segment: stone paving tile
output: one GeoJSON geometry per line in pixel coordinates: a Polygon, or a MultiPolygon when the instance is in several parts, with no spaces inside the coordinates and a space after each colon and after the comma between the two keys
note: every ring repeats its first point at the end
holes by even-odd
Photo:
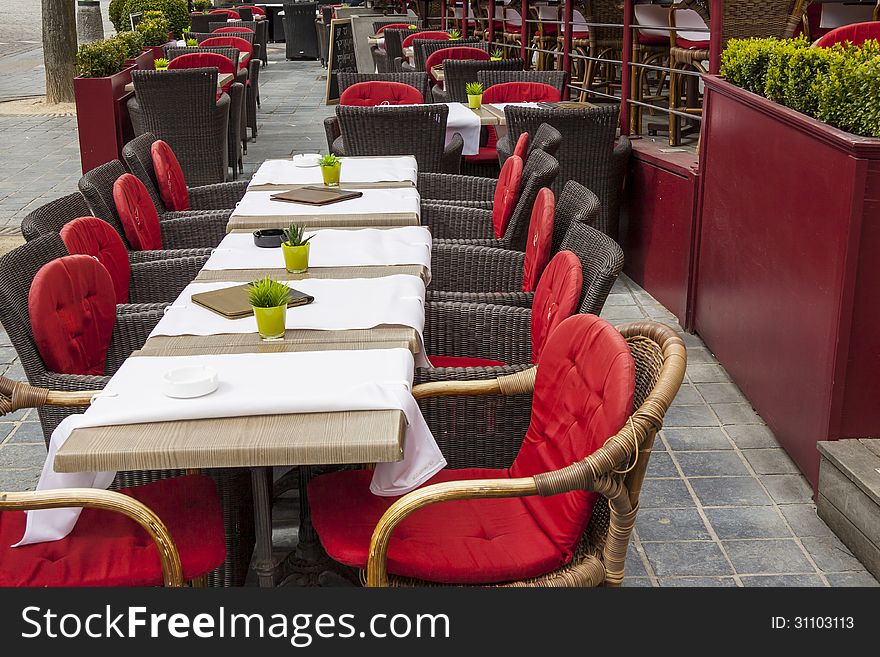
{"type": "Polygon", "coordinates": [[[760,576],[742,576],[741,580],[746,587],[824,587],[825,585],[818,575],[762,575],[760,576]]]}
{"type": "Polygon", "coordinates": [[[824,537],[832,536],[833,532],[831,530],[817,514],[816,507],[813,503],[805,504],[779,505],[779,508],[782,514],[797,536],[804,537],[809,537],[813,536],[824,537]]]}
{"type": "Polygon", "coordinates": [[[723,425],[740,425],[757,424],[762,425],[763,421],[748,403],[719,403],[710,405],[723,425]]]}
{"type": "Polygon", "coordinates": [[[716,543],[707,541],[699,542],[667,542],[645,543],[644,548],[649,561],[658,577],[671,576],[733,575],[733,571],[724,555],[716,543]]]}
{"type": "Polygon", "coordinates": [[[694,501],[682,479],[646,479],[643,485],[640,500],[640,506],[642,510],[649,508],[663,508],[690,507],[694,506],[694,501]]]}
{"type": "Polygon", "coordinates": [[[832,587],[880,587],[880,583],[869,573],[864,571],[856,573],[830,573],[825,576],[832,587]]]}
{"type": "Polygon", "coordinates": [[[714,383],[716,382],[729,383],[730,379],[725,370],[720,365],[714,364],[692,364],[688,363],[687,372],[688,377],[692,383],[714,383]]]}
{"type": "Polygon", "coordinates": [[[732,540],[722,541],[725,549],[738,573],[743,574],[786,574],[815,573],[815,569],[810,563],[795,540],[779,539],[769,540],[732,540]]]}
{"type": "Polygon", "coordinates": [[[723,428],[727,434],[735,444],[737,448],[744,450],[762,448],[775,448],[779,445],[772,433],[766,426],[760,425],[730,425],[723,428]]]}
{"type": "Polygon", "coordinates": [[[664,421],[664,426],[672,427],[717,426],[719,423],[717,418],[712,412],[708,405],[704,404],[697,405],[675,405],[670,407],[666,414],[664,421]]]}
{"type": "Polygon", "coordinates": [[[659,583],[661,587],[737,587],[734,577],[679,577],[677,578],[660,578],[659,583]]]}
{"type": "Polygon", "coordinates": [[[719,539],[790,538],[793,534],[775,507],[771,506],[759,506],[753,507],[706,508],[705,512],[719,539]]]}
{"type": "Polygon", "coordinates": [[[661,452],[651,455],[646,475],[648,477],[656,478],[671,477],[678,477],[678,471],[669,455],[661,452]]]}
{"type": "Polygon", "coordinates": [[[799,474],[798,468],[784,450],[777,448],[750,449],[744,452],[745,457],[758,475],[790,474],[799,474]]]}
{"type": "Polygon", "coordinates": [[[832,572],[861,571],[865,568],[852,554],[848,548],[835,536],[828,537],[805,537],[801,540],[808,552],[816,563],[817,567],[823,571],[832,572]]]}
{"type": "MultiPolygon", "coordinates": [[[[746,399],[736,385],[732,383],[698,383],[696,388],[705,401],[711,404],[738,402],[745,402],[746,399]]],[[[690,350],[688,356],[690,360],[690,350]]]]}
{"type": "Polygon", "coordinates": [[[41,424],[37,422],[25,422],[20,424],[15,432],[8,437],[7,443],[12,444],[37,443],[35,444],[45,445],[45,440],[41,424]]]}
{"type": "Polygon", "coordinates": [[[686,508],[682,509],[640,509],[636,524],[640,539],[645,543],[655,541],[695,540],[709,540],[711,537],[701,516],[695,508],[686,508]]]}
{"type": "Polygon", "coordinates": [[[18,469],[37,468],[42,468],[46,455],[46,449],[44,444],[16,444],[7,442],[0,447],[0,468],[14,468],[18,469]]]}
{"type": "Polygon", "coordinates": [[[696,478],[689,481],[702,505],[707,506],[730,506],[769,505],[773,502],[756,479],[752,477],[717,477],[713,478],[696,478]]]}
{"type": "Polygon", "coordinates": [[[749,474],[745,465],[737,452],[731,451],[702,451],[700,452],[676,452],[676,458],[685,476],[689,478],[726,475],[744,476],[749,474]]]}
{"type": "Polygon", "coordinates": [[[793,475],[770,475],[761,477],[761,481],[767,488],[770,494],[778,504],[789,504],[807,501],[812,497],[812,488],[806,478],[799,474],[793,475]]]}
{"type": "Polygon", "coordinates": [[[671,427],[663,429],[663,435],[671,450],[680,451],[729,450],[733,447],[722,429],[713,427],[692,428],[688,427],[671,427]]]}

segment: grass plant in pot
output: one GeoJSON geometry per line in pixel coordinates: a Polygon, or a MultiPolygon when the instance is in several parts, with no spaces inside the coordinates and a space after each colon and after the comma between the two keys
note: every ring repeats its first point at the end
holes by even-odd
{"type": "Polygon", "coordinates": [[[478,109],[481,107],[481,103],[483,91],[483,87],[481,83],[477,82],[470,82],[466,84],[466,92],[468,99],[469,108],[474,109],[478,109]]]}
{"type": "Polygon", "coordinates": [[[340,158],[333,154],[328,154],[319,159],[319,165],[321,169],[323,180],[326,187],[338,187],[340,182],[341,168],[342,163],[340,158]]]}
{"type": "Polygon", "coordinates": [[[492,61],[501,61],[503,58],[503,52],[500,48],[496,48],[491,52],[490,59],[492,61]]]}
{"type": "Polygon", "coordinates": [[[461,36],[461,32],[456,29],[452,29],[448,31],[449,39],[450,40],[460,40],[461,36]]]}
{"type": "Polygon", "coordinates": [[[309,251],[310,247],[309,242],[311,236],[304,239],[305,225],[291,224],[284,232],[282,247],[286,270],[291,273],[303,273],[308,271],[309,251]]]}
{"type": "Polygon", "coordinates": [[[284,338],[286,315],[289,299],[289,287],[267,276],[264,278],[253,282],[249,285],[248,292],[249,302],[253,309],[259,335],[264,340],[278,340],[284,338]]]}
{"type": "Polygon", "coordinates": [[[167,70],[169,65],[168,59],[164,58],[159,58],[154,60],[154,64],[155,70],[167,70]]]}

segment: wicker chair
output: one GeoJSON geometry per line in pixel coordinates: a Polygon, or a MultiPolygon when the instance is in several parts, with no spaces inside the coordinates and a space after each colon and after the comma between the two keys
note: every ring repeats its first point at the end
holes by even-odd
{"type": "Polygon", "coordinates": [[[411,23],[405,23],[401,22],[389,23],[394,17],[390,17],[382,21],[373,22],[373,34],[381,34],[385,40],[385,47],[371,46],[371,54],[378,73],[390,73],[395,72],[395,59],[402,56],[402,40],[405,35],[418,30],[410,30],[405,26],[412,24],[419,26],[421,21],[416,20],[411,23]],[[391,50],[389,50],[389,34],[391,30],[399,30],[392,40],[391,50]]]}
{"type": "MultiPolygon", "coordinates": [[[[657,77],[655,93],[646,92],[652,72],[643,66],[666,65],[669,60],[669,41],[667,28],[668,22],[668,9],[662,5],[643,4],[634,6],[634,22],[643,27],[633,32],[632,55],[632,62],[643,65],[633,68],[631,83],[631,99],[645,104],[664,100],[662,92],[667,76],[665,72],[657,71],[652,73],[657,77]]],[[[631,134],[641,134],[644,111],[644,107],[635,104],[630,107],[631,123],[631,134]]]]}
{"type": "Polygon", "coordinates": [[[402,43],[405,37],[415,32],[425,31],[422,29],[412,30],[401,28],[391,28],[383,31],[385,43],[384,57],[380,57],[384,66],[376,69],[380,72],[392,73],[397,72],[404,72],[401,66],[403,59],[402,43]]]}
{"type": "Polygon", "coordinates": [[[207,33],[211,31],[209,26],[213,22],[218,21],[220,17],[218,15],[193,13],[190,16],[190,26],[193,32],[202,32],[207,33]]]}
{"type": "Polygon", "coordinates": [[[78,217],[89,216],[91,212],[87,202],[80,192],[74,192],[43,205],[26,215],[21,224],[21,231],[24,239],[28,241],[48,232],[57,232],[68,222],[78,217]]]}
{"type": "Polygon", "coordinates": [[[455,40],[454,41],[434,40],[428,40],[414,39],[413,44],[414,62],[411,66],[408,62],[400,60],[399,67],[401,71],[425,71],[426,63],[429,56],[435,51],[447,48],[462,46],[472,47],[489,52],[488,45],[486,42],[473,38],[455,40]]]}
{"type": "MultiPolygon", "coordinates": [[[[527,155],[536,150],[541,150],[551,155],[555,156],[562,143],[562,136],[560,132],[548,124],[542,123],[534,133],[530,133],[527,155]]],[[[506,160],[513,152],[515,144],[511,144],[509,135],[506,135],[497,141],[496,148],[498,153],[499,165],[502,166],[506,160]]]]}
{"type": "Polygon", "coordinates": [[[421,105],[423,106],[375,107],[337,106],[336,113],[345,146],[345,154],[351,156],[415,155],[419,171],[455,173],[459,171],[463,141],[457,133],[445,148],[446,122],[449,108],[444,105],[421,105]]]}
{"type": "Polygon", "coordinates": [[[493,85],[514,82],[530,82],[547,84],[560,91],[560,97],[565,98],[567,78],[567,74],[563,71],[551,71],[497,70],[485,69],[477,73],[477,80],[483,85],[484,91],[493,85]]]}
{"type": "Polygon", "coordinates": [[[432,91],[434,102],[449,102],[464,103],[468,101],[465,88],[467,83],[479,80],[480,73],[485,72],[503,71],[508,72],[521,71],[523,66],[523,59],[508,59],[499,61],[461,60],[448,60],[444,62],[444,75],[445,79],[443,89],[435,85],[432,91]]]}
{"type": "MultiPolygon", "coordinates": [[[[159,214],[163,245],[163,249],[209,249],[215,247],[223,239],[231,210],[206,210],[204,211],[163,212],[159,214]]],[[[79,188],[91,208],[91,214],[109,223],[119,234],[127,248],[131,248],[117,210],[113,196],[113,185],[120,176],[126,172],[121,162],[114,160],[89,171],[79,180],[79,188]]],[[[161,205],[156,211],[164,209],[161,205]]]]}
{"type": "Polygon", "coordinates": [[[286,44],[286,59],[319,59],[317,33],[315,27],[315,20],[318,3],[292,3],[284,2],[283,7],[284,14],[283,22],[286,44]]]}
{"type": "Polygon", "coordinates": [[[149,132],[167,142],[175,152],[190,184],[201,185],[226,181],[228,158],[227,146],[230,97],[224,93],[216,100],[218,71],[214,69],[192,69],[160,72],[143,70],[131,72],[136,93],[127,103],[136,136],[149,132]]]}
{"type": "Polygon", "coordinates": [[[535,108],[507,105],[505,111],[509,137],[512,144],[524,132],[534,133],[543,122],[557,129],[563,135],[562,144],[558,152],[560,174],[553,188],[558,195],[568,180],[575,180],[594,192],[601,200],[601,211],[595,227],[616,240],[618,231],[620,198],[622,193],[625,170],[631,149],[629,140],[622,136],[615,147],[614,141],[617,128],[618,108],[614,106],[585,109],[553,109],[535,108]]]}
{"type": "Polygon", "coordinates": [[[395,82],[405,84],[413,87],[419,91],[425,99],[430,98],[430,89],[427,76],[424,72],[394,73],[362,73],[340,72],[337,75],[340,95],[350,86],[357,83],[372,81],[395,82]]]}
{"type": "MultiPolygon", "coordinates": [[[[476,207],[423,203],[421,217],[422,223],[429,226],[435,239],[449,239],[478,245],[493,246],[524,251],[532,209],[540,189],[551,186],[559,171],[559,163],[551,156],[541,151],[536,151],[531,154],[523,171],[519,197],[504,234],[500,238],[496,238],[493,226],[493,210],[476,207]]],[[[436,187],[428,188],[422,180],[423,188],[432,190],[431,194],[451,195],[449,191],[457,185],[470,185],[469,189],[480,190],[479,194],[487,194],[487,186],[479,182],[480,178],[459,176],[445,180],[434,181],[436,187]]]]}
{"type": "MultiPolygon", "coordinates": [[[[588,22],[593,23],[589,30],[589,56],[603,61],[588,60],[583,89],[589,90],[602,89],[602,93],[612,94],[614,87],[618,86],[615,60],[621,60],[623,41],[623,3],[618,0],[589,0],[589,11],[588,22]],[[610,25],[619,25],[622,27],[610,27],[610,25]],[[601,70],[601,79],[597,75],[601,70]]],[[[587,93],[582,91],[580,97],[582,101],[586,100],[587,93]]]]}
{"type": "Polygon", "coordinates": [[[224,23],[210,22],[208,31],[213,33],[218,29],[224,28],[243,27],[253,30],[255,35],[254,39],[254,43],[259,49],[255,49],[255,58],[260,60],[264,66],[268,63],[267,53],[268,45],[268,22],[264,20],[262,21],[238,21],[232,20],[224,23]]]}

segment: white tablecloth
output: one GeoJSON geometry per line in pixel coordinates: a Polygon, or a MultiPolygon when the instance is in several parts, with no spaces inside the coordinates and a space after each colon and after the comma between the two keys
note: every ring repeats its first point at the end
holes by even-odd
{"type": "MultiPolygon", "coordinates": [[[[417,162],[413,156],[342,158],[340,183],[343,187],[348,184],[390,182],[398,182],[415,186],[417,178],[417,162]]],[[[290,160],[266,160],[259,168],[250,181],[249,188],[264,185],[323,185],[321,167],[298,167],[290,160]]]]}
{"type": "MultiPolygon", "coordinates": [[[[55,473],[52,467],[56,453],[75,428],[241,416],[373,410],[402,410],[408,418],[403,461],[377,464],[370,489],[377,495],[400,495],[420,485],[444,467],[446,463],[411,393],[414,363],[411,353],[404,349],[217,355],[177,357],[142,357],[127,359],[85,413],[66,418],[53,433],[48,455],[37,490],[79,487],[108,487],[116,473],[55,473]],[[220,384],[215,392],[196,399],[173,399],[162,394],[159,383],[163,373],[178,367],[200,365],[217,370],[220,384]]],[[[79,509],[29,511],[25,536],[19,545],[62,539],[71,531],[79,515],[79,509]]]]}
{"type": "Polygon", "coordinates": [[[362,197],[321,206],[270,200],[271,195],[279,192],[265,191],[248,191],[233,211],[232,217],[245,216],[270,217],[275,216],[300,216],[403,213],[413,213],[420,217],[420,198],[416,188],[398,188],[394,189],[362,189],[362,197]]]}
{"type": "Polygon", "coordinates": [[[464,142],[462,155],[475,155],[479,153],[481,124],[479,116],[462,103],[446,103],[449,109],[446,132],[446,145],[448,145],[456,133],[460,134],[464,142]]]}
{"type": "MultiPolygon", "coordinates": [[[[331,267],[406,265],[422,265],[430,269],[431,257],[431,233],[426,227],[410,226],[397,228],[348,230],[324,229],[305,233],[312,236],[310,240],[309,267],[331,267]]],[[[282,248],[261,248],[254,245],[252,233],[230,233],[221,241],[204,266],[205,270],[263,269],[284,269],[282,248]]]]}

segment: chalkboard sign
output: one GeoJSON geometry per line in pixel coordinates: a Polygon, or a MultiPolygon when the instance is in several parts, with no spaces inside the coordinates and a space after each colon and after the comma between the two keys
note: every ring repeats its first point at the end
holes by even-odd
{"type": "Polygon", "coordinates": [[[337,72],[357,72],[357,67],[353,34],[350,19],[335,19],[331,21],[329,55],[327,71],[327,83],[325,97],[325,104],[332,104],[339,101],[339,90],[337,76],[337,72]]]}

